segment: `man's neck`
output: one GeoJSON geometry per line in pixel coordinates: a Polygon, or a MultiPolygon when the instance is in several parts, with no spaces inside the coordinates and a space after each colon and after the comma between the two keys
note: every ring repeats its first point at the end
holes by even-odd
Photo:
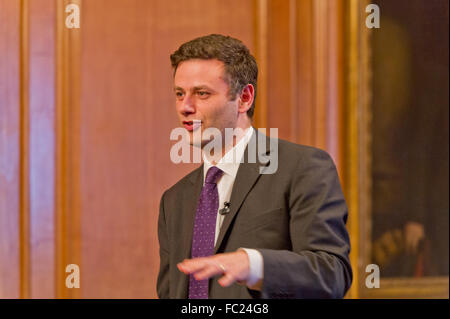
{"type": "Polygon", "coordinates": [[[223,136],[222,138],[223,146],[220,154],[214,154],[214,150],[211,150],[211,152],[202,152],[204,156],[211,164],[215,165],[231,150],[238,144],[247,133],[249,128],[251,128],[251,125],[247,125],[249,126],[245,128],[237,128],[233,131],[237,134],[232,136],[234,137],[229,141],[223,136]]]}

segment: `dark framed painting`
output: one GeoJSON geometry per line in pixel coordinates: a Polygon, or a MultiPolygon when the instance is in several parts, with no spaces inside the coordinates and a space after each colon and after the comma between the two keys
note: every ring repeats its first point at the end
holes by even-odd
{"type": "Polygon", "coordinates": [[[360,297],[377,298],[448,298],[449,250],[449,60],[448,52],[449,2],[442,0],[424,1],[420,0],[402,1],[378,0],[379,28],[368,28],[364,20],[367,16],[363,10],[368,1],[352,4],[358,8],[358,13],[352,18],[356,21],[349,31],[356,44],[349,46],[350,56],[353,50],[357,60],[348,82],[349,96],[354,95],[354,99],[349,99],[350,110],[348,122],[356,127],[357,137],[353,138],[355,163],[357,163],[357,180],[354,193],[358,195],[357,205],[359,233],[358,238],[358,284],[360,297]],[[379,287],[368,287],[366,280],[368,274],[365,267],[370,264],[378,266],[380,279],[379,287]]]}

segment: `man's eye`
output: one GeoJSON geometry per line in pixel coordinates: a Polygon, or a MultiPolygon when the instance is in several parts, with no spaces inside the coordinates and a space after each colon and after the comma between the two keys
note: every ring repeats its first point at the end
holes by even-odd
{"type": "Polygon", "coordinates": [[[205,91],[198,91],[197,94],[202,97],[205,97],[210,95],[210,93],[205,91]]]}
{"type": "Polygon", "coordinates": [[[183,93],[181,92],[177,92],[175,93],[176,97],[182,97],[183,95],[183,93]]]}

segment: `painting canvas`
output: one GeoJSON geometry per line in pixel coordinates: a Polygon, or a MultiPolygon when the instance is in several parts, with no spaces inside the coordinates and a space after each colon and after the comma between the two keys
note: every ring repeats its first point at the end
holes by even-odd
{"type": "Polygon", "coordinates": [[[372,77],[370,82],[371,96],[371,123],[370,127],[371,143],[370,149],[371,157],[371,260],[379,266],[382,277],[407,277],[448,276],[449,262],[449,101],[448,91],[449,83],[448,30],[449,1],[378,1],[381,11],[380,29],[372,31],[370,40],[372,77]]]}

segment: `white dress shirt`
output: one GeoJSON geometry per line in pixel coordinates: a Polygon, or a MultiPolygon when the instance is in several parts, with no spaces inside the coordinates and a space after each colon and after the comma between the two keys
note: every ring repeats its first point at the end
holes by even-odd
{"type": "MultiPolygon", "coordinates": [[[[246,131],[244,136],[239,140],[237,144],[224,155],[215,166],[221,169],[224,173],[217,183],[219,198],[219,207],[218,211],[223,208],[225,202],[229,202],[235,179],[239,166],[249,140],[254,132],[253,127],[249,127],[246,131]]],[[[246,281],[245,281],[248,287],[252,287],[263,278],[263,257],[257,250],[251,249],[241,248],[246,252],[249,258],[249,275],[246,281]]],[[[225,215],[217,213],[215,236],[215,244],[216,244],[218,237],[225,215]]],[[[204,179],[205,181],[208,169],[214,166],[203,153],[204,167],[204,179]]]]}

